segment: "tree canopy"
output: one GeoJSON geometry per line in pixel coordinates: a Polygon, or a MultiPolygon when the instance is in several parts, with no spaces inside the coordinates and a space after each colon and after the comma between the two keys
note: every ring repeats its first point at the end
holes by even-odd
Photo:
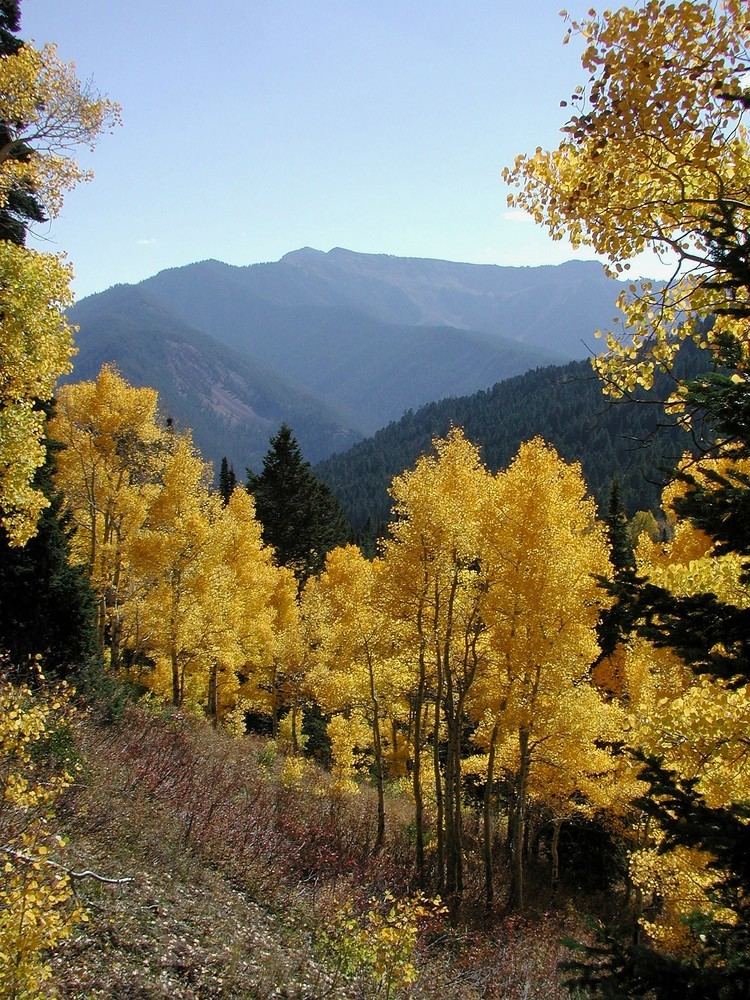
{"type": "MultiPolygon", "coordinates": [[[[615,273],[627,271],[631,257],[648,248],[668,255],[675,265],[671,281],[633,283],[621,297],[625,328],[607,334],[607,353],[594,363],[612,394],[621,395],[651,384],[656,369],[669,369],[681,341],[689,337],[709,349],[715,368],[701,376],[676,381],[670,402],[688,424],[703,414],[715,430],[712,460],[685,462],[664,502],[682,519],[668,547],[641,540],[637,555],[646,580],[631,578],[621,596],[630,603],[625,617],[634,635],[623,654],[628,700],[641,703],[642,724],[631,735],[648,789],[637,802],[657,827],[631,861],[634,880],[662,903],[641,919],[651,944],[621,951],[612,963],[619,995],[747,996],[750,980],[750,951],[746,935],[750,881],[746,865],[748,784],[742,778],[745,754],[736,722],[748,697],[747,605],[750,426],[750,263],[747,236],[750,208],[750,148],[744,118],[749,106],[750,7],[741,0],[676,4],[653,0],[570,23],[568,38],[582,39],[586,80],[571,97],[574,109],[557,150],[519,156],[504,177],[518,189],[508,201],[526,210],[553,235],[606,254],[615,273]],[[733,755],[734,766],[722,771],[726,754],[733,755]]],[[[607,994],[613,982],[601,968],[584,972],[584,980],[607,994]]]]}
{"type": "Polygon", "coordinates": [[[0,51],[0,237],[0,311],[3,317],[3,377],[0,387],[0,522],[12,545],[23,545],[34,533],[39,514],[50,502],[32,480],[44,461],[44,413],[37,403],[50,400],[57,377],[69,370],[73,332],[64,315],[72,300],[69,285],[71,271],[60,255],[35,252],[22,245],[27,224],[45,214],[54,216],[60,209],[64,192],[89,175],[76,165],[71,152],[81,143],[91,145],[99,133],[118,118],[115,104],[94,94],[77,80],[73,66],[60,62],[52,45],[39,50],[13,39],[18,26],[18,5],[11,3],[2,12],[2,47],[0,51]]]}
{"type": "Polygon", "coordinates": [[[257,515],[263,527],[263,541],[274,548],[279,565],[290,567],[301,582],[322,569],[327,552],[348,540],[348,526],[337,500],[325,484],[315,476],[309,463],[304,460],[300,447],[288,425],[283,424],[271,440],[269,450],[264,458],[262,472],[257,476],[248,469],[248,488],[255,500],[257,515]]]}

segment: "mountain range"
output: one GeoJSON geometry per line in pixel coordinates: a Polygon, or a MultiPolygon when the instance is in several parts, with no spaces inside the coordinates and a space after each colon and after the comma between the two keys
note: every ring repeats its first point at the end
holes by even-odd
{"type": "Polygon", "coordinates": [[[71,311],[71,319],[79,328],[73,380],[94,377],[103,362],[115,363],[129,381],[158,388],[164,414],[191,428],[204,455],[216,463],[225,454],[239,468],[258,467],[269,438],[283,420],[292,426],[306,455],[313,463],[343,450],[414,408],[437,399],[464,395],[539,366],[583,357],[594,349],[594,329],[610,325],[621,284],[606,277],[600,264],[574,261],[558,266],[514,268],[356,253],[338,248],[326,253],[305,247],[271,263],[238,267],[211,260],[163,271],[135,285],[119,285],[79,301],[71,311]]]}
{"type": "Polygon", "coordinates": [[[471,395],[434,402],[408,413],[342,454],[332,456],[316,466],[315,472],[334,491],[359,539],[369,546],[384,532],[392,504],[387,491],[394,476],[413,466],[419,455],[431,452],[432,438],[445,436],[452,427],[462,427],[467,437],[479,446],[483,459],[492,472],[508,466],[522,442],[538,435],[554,446],[565,462],[580,462],[589,492],[597,499],[600,512],[606,512],[613,480],[617,480],[621,499],[630,516],[638,509],[658,511],[663,487],[681,454],[707,445],[711,431],[695,422],[689,435],[673,416],[668,416],[659,401],[669,397],[675,378],[693,378],[711,366],[708,358],[689,341],[683,346],[670,376],[658,374],[651,392],[640,391],[629,399],[613,401],[603,396],[600,382],[587,361],[537,369],[509,379],[471,395]]]}

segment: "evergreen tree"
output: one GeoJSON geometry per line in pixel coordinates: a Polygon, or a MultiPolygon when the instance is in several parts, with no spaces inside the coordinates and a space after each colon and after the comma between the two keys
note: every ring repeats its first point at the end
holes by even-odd
{"type": "Polygon", "coordinates": [[[632,625],[634,595],[641,581],[637,575],[635,557],[626,514],[620,495],[619,483],[615,478],[611,487],[608,512],[605,521],[614,573],[612,580],[600,580],[601,585],[609,592],[613,599],[613,604],[602,613],[597,630],[599,643],[601,651],[597,663],[611,655],[620,641],[632,625]]]}
{"type": "MultiPolygon", "coordinates": [[[[9,240],[19,245],[24,244],[29,222],[45,222],[46,217],[42,207],[32,191],[27,186],[15,185],[4,198],[4,203],[0,211],[0,239],[9,240]]],[[[16,54],[23,44],[16,34],[20,27],[20,0],[0,0],[0,57],[16,54]]],[[[9,159],[26,163],[34,153],[26,143],[16,143],[9,154],[9,159]]],[[[12,137],[7,124],[0,120],[0,147],[5,147],[12,137]]]]}
{"type": "Polygon", "coordinates": [[[61,511],[61,496],[53,484],[56,445],[47,440],[47,460],[37,474],[36,484],[50,501],[50,506],[40,516],[37,533],[24,547],[11,547],[6,536],[0,534],[0,650],[8,653],[15,674],[31,681],[35,675],[34,658],[38,654],[42,657],[41,665],[46,674],[63,677],[78,673],[92,662],[96,650],[95,599],[83,569],[69,564],[69,534],[66,520],[61,511]]]}
{"type": "Polygon", "coordinates": [[[262,472],[257,476],[248,469],[248,489],[255,499],[257,516],[263,526],[263,541],[275,549],[277,562],[293,570],[301,586],[307,578],[322,569],[327,552],[349,540],[349,528],[337,500],[328,487],[315,476],[310,465],[302,456],[300,448],[289,426],[282,424],[278,433],[271,439],[269,450],[264,458],[262,472]]]}
{"type": "Polygon", "coordinates": [[[229,463],[227,458],[223,457],[221,462],[219,482],[219,492],[226,507],[234,490],[237,485],[237,481],[233,466],[229,463]]]}

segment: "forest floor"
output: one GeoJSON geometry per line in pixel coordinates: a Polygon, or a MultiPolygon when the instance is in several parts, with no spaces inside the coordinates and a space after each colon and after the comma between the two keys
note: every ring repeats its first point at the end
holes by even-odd
{"type": "Polygon", "coordinates": [[[131,882],[115,884],[79,879],[75,886],[88,916],[53,955],[54,984],[60,998],[134,1000],[255,1000],[345,1000],[351,998],[408,996],[428,1000],[559,1000],[570,995],[560,983],[558,964],[566,952],[559,940],[581,930],[581,921],[568,909],[486,920],[479,911],[454,929],[436,918],[422,931],[414,957],[415,980],[404,988],[345,957],[345,949],[331,945],[331,932],[348,903],[360,910],[390,892],[399,897],[407,891],[411,868],[407,803],[392,801],[387,848],[373,856],[374,807],[367,793],[344,800],[332,794],[328,776],[311,764],[290,777],[285,759],[254,738],[235,739],[185,718],[131,708],[122,721],[104,726],[89,720],[81,724],[76,738],[82,767],[58,814],[68,841],[67,864],[131,882]]]}

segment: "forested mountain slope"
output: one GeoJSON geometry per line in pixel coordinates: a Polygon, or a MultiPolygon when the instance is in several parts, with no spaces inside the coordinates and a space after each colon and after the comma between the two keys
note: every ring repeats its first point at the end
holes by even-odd
{"type": "Polygon", "coordinates": [[[558,266],[518,267],[469,264],[434,259],[402,258],[384,254],[363,254],[336,247],[326,254],[308,247],[286,255],[276,266],[298,271],[298,280],[328,296],[345,294],[356,307],[387,322],[449,326],[486,332],[494,337],[505,338],[557,355],[549,361],[583,358],[595,347],[593,330],[611,321],[614,301],[622,285],[607,278],[601,265],[592,261],[570,261],[558,266]]]}
{"type": "MultiPolygon", "coordinates": [[[[480,445],[485,462],[494,471],[510,462],[521,442],[538,435],[553,444],[565,461],[580,460],[589,489],[600,502],[606,502],[613,477],[619,480],[622,500],[631,514],[637,509],[658,509],[660,492],[667,474],[681,453],[691,447],[691,438],[671,421],[656,400],[666,396],[671,382],[662,375],[648,401],[611,401],[602,395],[601,384],[586,361],[560,366],[549,366],[512,378],[470,396],[445,399],[408,413],[367,440],[319,464],[315,470],[335,492],[355,529],[369,536],[387,522],[390,502],[387,490],[392,478],[414,463],[419,454],[428,451],[433,437],[446,435],[451,426],[462,426],[469,438],[480,445]]],[[[695,349],[688,349],[678,363],[680,372],[697,372],[705,369],[705,362],[695,349]]]]}
{"type": "Polygon", "coordinates": [[[254,363],[238,352],[186,325],[131,286],[117,286],[103,293],[83,299],[74,309],[75,321],[80,325],[77,341],[79,351],[74,361],[74,370],[68,381],[94,378],[104,362],[114,363],[125,378],[135,385],[148,385],[158,390],[164,417],[172,417],[179,427],[190,427],[203,455],[216,463],[226,454],[240,471],[247,464],[260,464],[270,437],[284,420],[294,425],[305,453],[315,461],[328,455],[332,450],[348,447],[360,437],[335,410],[254,363]]]}
{"type": "Polygon", "coordinates": [[[620,284],[606,278],[599,264],[574,261],[558,267],[506,268],[355,253],[339,249],[324,253],[306,248],[289,254],[276,263],[237,267],[210,260],[162,272],[134,286],[123,285],[80,301],[70,313],[80,330],[74,378],[90,377],[104,362],[116,362],[130,380],[156,386],[175,417],[193,428],[202,452],[216,462],[226,453],[238,465],[257,464],[264,443],[283,420],[292,426],[313,462],[343,449],[363,434],[370,434],[410,409],[443,397],[464,395],[535,367],[584,355],[597,327],[610,323],[620,284]]]}
{"type": "Polygon", "coordinates": [[[296,283],[291,280],[288,297],[278,290],[279,301],[266,299],[269,289],[255,290],[254,268],[239,269],[209,262],[162,273],[142,285],[143,292],[178,318],[236,350],[310,394],[334,406],[357,431],[370,434],[411,407],[449,395],[463,394],[557,358],[554,354],[507,339],[445,325],[433,326],[387,322],[350,304],[322,305],[317,297],[297,295],[296,283]]]}

